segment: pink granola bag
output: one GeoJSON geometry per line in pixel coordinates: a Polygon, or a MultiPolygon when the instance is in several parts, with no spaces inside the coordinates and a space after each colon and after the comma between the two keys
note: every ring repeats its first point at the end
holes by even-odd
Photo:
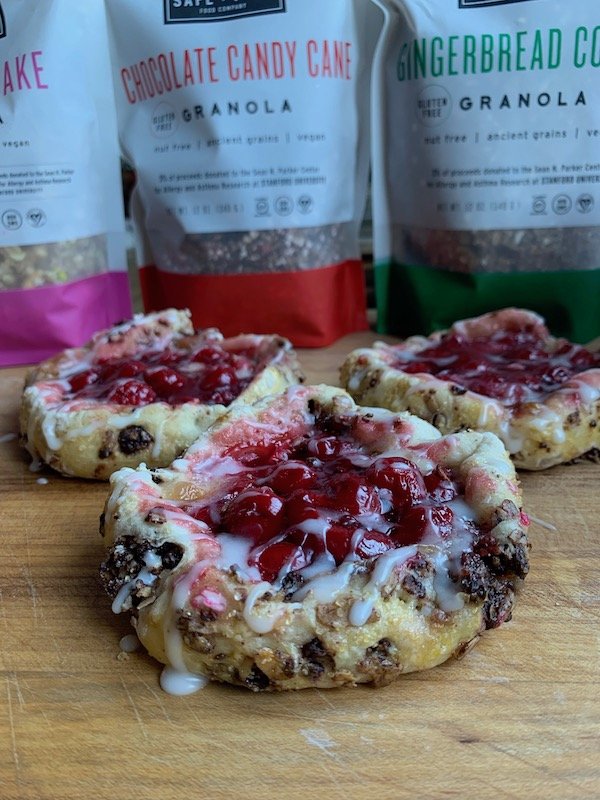
{"type": "Polygon", "coordinates": [[[0,366],[36,362],[64,348],[81,344],[95,331],[131,314],[126,264],[123,206],[117,131],[103,0],[27,0],[0,0],[0,366]]]}

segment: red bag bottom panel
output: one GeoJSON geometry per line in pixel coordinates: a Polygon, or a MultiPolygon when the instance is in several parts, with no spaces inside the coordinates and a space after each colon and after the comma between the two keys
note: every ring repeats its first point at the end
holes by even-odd
{"type": "Polygon", "coordinates": [[[351,332],[368,329],[364,269],[360,260],[352,260],[327,267],[302,271],[240,275],[183,275],[164,272],[153,266],[145,266],[139,271],[144,304],[147,311],[159,310],[167,307],[190,308],[194,324],[197,328],[218,327],[227,337],[241,333],[278,334],[286,337],[297,347],[323,347],[351,332]]]}

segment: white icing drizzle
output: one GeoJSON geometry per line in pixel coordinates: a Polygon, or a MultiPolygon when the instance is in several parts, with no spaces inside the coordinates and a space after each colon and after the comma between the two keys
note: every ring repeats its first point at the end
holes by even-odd
{"type": "MultiPolygon", "coordinates": [[[[359,515],[355,515],[355,518],[362,528],[366,530],[376,531],[382,533],[387,533],[390,527],[390,523],[381,515],[390,510],[387,504],[382,503],[382,510],[381,514],[373,513],[364,513],[359,515]]],[[[380,497],[386,490],[381,490],[380,497]]]]}
{"type": "Polygon", "coordinates": [[[244,619],[250,628],[255,632],[259,634],[264,634],[270,632],[282,615],[283,610],[279,608],[272,609],[269,614],[256,615],[254,608],[257,600],[266,593],[272,591],[273,587],[269,582],[261,581],[250,589],[244,606],[243,615],[244,619]]]}
{"type": "Polygon", "coordinates": [[[183,608],[193,585],[207,564],[204,560],[193,565],[191,569],[175,582],[172,592],[169,611],[163,618],[163,637],[166,655],[168,663],[161,676],[161,686],[166,692],[177,695],[189,694],[204,686],[207,680],[204,676],[190,673],[185,663],[183,652],[184,645],[182,635],[177,626],[177,616],[183,608]]]}
{"type": "Polygon", "coordinates": [[[357,392],[360,387],[360,385],[366,374],[367,370],[363,369],[359,370],[355,369],[355,370],[351,375],[347,383],[348,390],[351,394],[357,392]]]}
{"type": "MultiPolygon", "coordinates": [[[[591,376],[587,376],[589,380],[584,380],[583,377],[579,378],[576,376],[570,379],[568,383],[569,385],[565,387],[565,391],[571,388],[575,388],[578,393],[582,403],[585,405],[592,406],[600,397],[600,379],[596,378],[597,386],[588,381],[595,379],[591,376]]],[[[600,370],[596,370],[593,372],[599,372],[600,370]]]]}
{"type": "Polygon", "coordinates": [[[499,419],[503,418],[505,411],[501,404],[491,398],[487,398],[481,395],[479,398],[480,406],[480,410],[477,424],[478,428],[484,428],[493,420],[494,416],[499,419]]]}
{"type": "Polygon", "coordinates": [[[124,467],[111,475],[110,482],[112,489],[107,501],[105,514],[107,519],[114,518],[121,495],[125,491],[140,492],[143,485],[143,494],[157,495],[157,488],[152,479],[152,473],[146,469],[146,465],[143,463],[136,469],[128,467],[124,467]]]}
{"type": "Polygon", "coordinates": [[[382,587],[388,580],[393,570],[399,565],[404,563],[418,551],[415,545],[407,546],[388,551],[380,556],[375,563],[370,579],[363,591],[363,597],[353,603],[349,613],[349,621],[352,626],[359,627],[365,624],[371,615],[376,600],[382,587]]]}
{"type": "Polygon", "coordinates": [[[121,429],[126,427],[139,421],[140,417],[144,415],[147,407],[143,405],[137,408],[133,411],[125,414],[119,413],[111,414],[108,420],[108,425],[117,429],[121,429]]]}
{"type": "Polygon", "coordinates": [[[155,551],[150,550],[145,553],[144,560],[147,568],[151,570],[154,569],[160,569],[162,566],[162,559],[155,551]]]}
{"type": "MultiPolygon", "coordinates": [[[[114,599],[112,605],[112,611],[116,614],[120,613],[124,610],[123,607],[137,583],[141,581],[146,586],[152,586],[155,582],[158,576],[151,571],[162,564],[161,559],[152,551],[147,551],[144,556],[145,567],[140,570],[137,575],[122,585],[114,599]]],[[[144,603],[141,603],[139,608],[143,607],[144,603]]]]}
{"type": "Polygon", "coordinates": [[[458,611],[464,607],[464,596],[461,592],[457,584],[450,579],[448,570],[449,564],[447,555],[443,551],[439,551],[435,556],[433,560],[434,568],[435,569],[433,583],[437,601],[440,608],[444,611],[449,613],[454,611],[458,611]]]}
{"type": "Polygon", "coordinates": [[[165,666],[161,672],[160,681],[160,686],[165,692],[174,696],[186,696],[192,694],[205,687],[209,680],[206,676],[191,673],[187,671],[179,671],[170,666],[165,666]]]}
{"type": "Polygon", "coordinates": [[[457,498],[447,503],[453,513],[453,519],[452,534],[448,544],[448,553],[450,558],[459,559],[462,553],[472,550],[473,533],[471,527],[465,523],[476,522],[477,518],[472,507],[461,498],[457,498]]]}
{"type": "Polygon", "coordinates": [[[216,565],[219,569],[226,571],[235,566],[239,567],[240,575],[251,581],[261,581],[260,573],[257,567],[248,564],[249,553],[253,546],[252,540],[238,535],[224,533],[220,534],[216,537],[221,547],[221,553],[217,560],[216,565]]]}
{"type": "Polygon", "coordinates": [[[63,442],[62,438],[57,435],[56,431],[58,420],[58,413],[55,411],[47,410],[42,422],[42,432],[48,447],[54,451],[58,451],[62,446],[63,442]]]}
{"type": "Polygon", "coordinates": [[[170,531],[184,538],[201,539],[211,534],[210,528],[202,521],[194,518],[182,511],[178,511],[157,505],[154,510],[161,515],[169,522],[170,531]]]}
{"type": "Polygon", "coordinates": [[[335,519],[341,515],[337,512],[327,512],[327,514],[320,510],[318,518],[310,518],[303,520],[294,527],[306,534],[312,534],[325,540],[325,537],[335,519]]]}
{"type": "Polygon", "coordinates": [[[48,479],[43,477],[41,477],[36,480],[37,485],[38,484],[41,485],[45,485],[49,483],[48,479]]]}
{"type": "Polygon", "coordinates": [[[518,452],[523,448],[524,442],[524,437],[522,433],[516,430],[509,419],[504,418],[499,423],[498,435],[505,445],[510,454],[514,454],[518,452]]]}
{"type": "Polygon", "coordinates": [[[317,556],[308,566],[301,570],[301,574],[305,581],[322,574],[330,572],[336,569],[336,562],[332,555],[327,550],[317,556]]]}
{"type": "Polygon", "coordinates": [[[292,596],[295,601],[302,601],[310,592],[317,603],[323,603],[332,601],[342,591],[346,588],[355,569],[354,560],[346,560],[337,568],[334,559],[328,554],[322,554],[306,570],[302,570],[300,574],[306,579],[308,573],[309,580],[292,596]]]}
{"type": "Polygon", "coordinates": [[[154,430],[154,443],[152,447],[151,454],[156,459],[160,454],[162,449],[163,435],[164,429],[167,421],[166,417],[157,424],[154,430]]]}
{"type": "Polygon", "coordinates": [[[70,440],[81,437],[87,437],[93,434],[104,426],[103,421],[97,421],[87,424],[89,425],[73,426],[68,429],[63,436],[63,440],[69,441],[70,440]]]}
{"type": "MultiPolygon", "coordinates": [[[[206,458],[194,463],[191,471],[195,474],[210,474],[211,478],[224,477],[238,474],[247,471],[248,468],[235,459],[228,456],[224,457],[220,455],[211,455],[206,458]]],[[[185,459],[179,459],[172,464],[173,469],[189,471],[189,462],[185,459]],[[183,465],[178,466],[180,461],[183,465]]]]}

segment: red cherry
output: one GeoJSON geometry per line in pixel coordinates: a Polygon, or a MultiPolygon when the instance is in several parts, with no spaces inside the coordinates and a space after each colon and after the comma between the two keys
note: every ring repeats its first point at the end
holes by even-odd
{"type": "Polygon", "coordinates": [[[211,513],[211,506],[209,505],[199,507],[188,507],[184,509],[186,513],[195,519],[204,523],[211,527],[213,526],[213,521],[211,513]]]}
{"type": "Polygon", "coordinates": [[[275,467],[268,480],[269,485],[279,494],[285,496],[289,496],[295,491],[301,489],[308,489],[315,485],[317,477],[316,471],[308,465],[298,461],[289,461],[282,463],[275,467]]]}
{"type": "Polygon", "coordinates": [[[458,489],[451,479],[448,473],[438,465],[432,472],[424,476],[424,482],[429,496],[437,503],[443,503],[448,502],[453,499],[458,495],[458,489]]]}
{"type": "Polygon", "coordinates": [[[516,404],[532,398],[532,394],[542,394],[552,391],[563,383],[575,372],[600,365],[600,358],[580,346],[559,340],[553,354],[548,353],[543,340],[536,331],[528,330],[497,332],[486,338],[465,340],[455,334],[446,335],[434,346],[426,347],[416,355],[415,360],[409,362],[407,354],[398,353],[396,366],[407,372],[427,371],[459,386],[486,396],[498,399],[508,404],[516,404]]]}
{"type": "Polygon", "coordinates": [[[123,362],[109,362],[103,365],[101,372],[101,377],[103,381],[115,380],[122,378],[134,377],[144,371],[145,365],[139,361],[134,360],[123,362]]]}
{"type": "Polygon", "coordinates": [[[236,377],[235,372],[231,366],[220,366],[214,367],[210,366],[204,371],[201,378],[202,386],[205,390],[212,391],[230,386],[236,382],[236,377]]]}
{"type": "Polygon", "coordinates": [[[137,406],[149,404],[155,401],[156,397],[154,390],[145,383],[133,379],[117,385],[108,393],[108,400],[119,405],[130,405],[137,406]]]}
{"type": "Polygon", "coordinates": [[[391,491],[396,509],[402,509],[412,506],[425,498],[426,492],[424,481],[422,476],[414,464],[404,458],[385,457],[377,459],[368,469],[366,476],[374,485],[391,491]]]}
{"type": "Polygon", "coordinates": [[[215,364],[223,360],[226,356],[222,350],[211,346],[205,346],[200,348],[197,352],[193,354],[190,360],[195,363],[210,364],[215,364]]]}
{"type": "Polygon", "coordinates": [[[286,533],[286,538],[290,541],[300,546],[308,559],[311,560],[315,554],[322,553],[325,549],[324,536],[316,533],[308,533],[298,527],[290,527],[286,533]]]}
{"type": "Polygon", "coordinates": [[[159,364],[164,365],[171,365],[179,363],[183,360],[185,355],[185,351],[181,351],[169,349],[167,349],[160,354],[157,360],[159,364]]]}
{"type": "Polygon", "coordinates": [[[239,393],[228,388],[223,389],[215,391],[209,399],[208,402],[212,404],[218,405],[229,406],[232,402],[237,396],[239,393]]]}
{"type": "Polygon", "coordinates": [[[366,531],[364,535],[356,545],[356,551],[358,555],[364,558],[369,558],[380,555],[386,552],[394,546],[394,544],[388,535],[377,531],[366,531]]]}
{"type": "Polygon", "coordinates": [[[258,567],[262,578],[267,581],[272,582],[276,579],[284,566],[288,567],[287,571],[292,571],[300,569],[308,565],[309,560],[301,547],[291,542],[284,541],[271,544],[262,549],[258,555],[251,555],[249,559],[249,563],[258,567]]]}
{"type": "Polygon", "coordinates": [[[230,364],[239,372],[253,368],[253,361],[245,356],[240,354],[232,353],[228,353],[227,358],[230,364]]]}
{"type": "Polygon", "coordinates": [[[154,367],[146,370],[144,377],[146,381],[156,392],[161,397],[166,398],[184,386],[185,380],[178,372],[169,367],[164,366],[162,367],[154,367]]]}
{"type": "Polygon", "coordinates": [[[434,370],[432,363],[422,360],[418,361],[414,361],[400,362],[398,365],[400,369],[409,374],[422,373],[431,374],[434,370]]]}
{"type": "Polygon", "coordinates": [[[391,538],[396,546],[406,546],[418,543],[425,538],[447,538],[452,532],[453,511],[447,506],[433,507],[416,506],[409,509],[397,524],[392,527],[389,533],[391,538]]]}
{"type": "Polygon", "coordinates": [[[272,441],[270,442],[236,446],[230,448],[223,454],[238,461],[243,465],[249,467],[259,467],[271,465],[278,462],[285,457],[285,451],[286,447],[285,443],[272,441]]]}
{"type": "Polygon", "coordinates": [[[351,527],[338,523],[332,523],[325,536],[325,546],[327,550],[333,557],[338,565],[345,559],[349,552],[352,538],[357,526],[351,527]]]}
{"type": "Polygon", "coordinates": [[[444,358],[454,355],[458,352],[462,351],[465,345],[465,341],[463,337],[454,332],[443,335],[439,342],[432,348],[425,351],[429,354],[444,358]]]}
{"type": "Polygon", "coordinates": [[[593,353],[582,347],[576,347],[575,351],[569,359],[570,363],[578,370],[584,370],[600,366],[600,352],[593,353]]]}
{"type": "Polygon", "coordinates": [[[333,495],[333,507],[351,514],[376,513],[381,513],[382,505],[377,488],[355,473],[339,474],[332,477],[329,487],[330,491],[333,495]]]}
{"type": "Polygon", "coordinates": [[[297,525],[308,519],[318,519],[322,514],[321,509],[327,508],[329,502],[326,496],[321,492],[312,490],[304,491],[301,490],[294,493],[287,501],[285,507],[288,525],[292,526],[297,525]]]}
{"type": "Polygon", "coordinates": [[[67,380],[73,393],[77,393],[86,387],[98,382],[99,377],[98,373],[93,369],[90,369],[77,373],[67,380]]]}
{"type": "Polygon", "coordinates": [[[255,489],[250,488],[241,492],[227,505],[223,511],[221,527],[228,532],[251,538],[257,544],[265,542],[272,538],[281,532],[285,516],[283,502],[268,486],[255,489]]]}
{"type": "Polygon", "coordinates": [[[326,461],[331,460],[339,456],[342,450],[343,446],[342,442],[334,436],[313,436],[306,444],[308,454],[321,460],[326,461]]]}

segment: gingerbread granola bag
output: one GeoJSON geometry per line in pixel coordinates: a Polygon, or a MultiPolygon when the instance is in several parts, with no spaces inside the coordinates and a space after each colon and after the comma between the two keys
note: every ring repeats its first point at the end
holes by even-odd
{"type": "Polygon", "coordinates": [[[30,363],[44,358],[66,347],[82,344],[93,332],[131,314],[126,267],[123,206],[118,141],[103,0],[27,0],[2,0],[0,7],[0,365],[30,363]]]}
{"type": "Polygon", "coordinates": [[[380,330],[403,335],[447,327],[452,321],[508,305],[531,308],[545,316],[554,332],[584,342],[600,334],[600,23],[597,0],[578,0],[577,4],[550,0],[376,0],[385,13],[385,28],[375,57],[373,198],[378,320],[380,330]]]}
{"type": "Polygon", "coordinates": [[[325,4],[320,0],[248,0],[241,3],[170,0],[149,4],[144,0],[108,0],[118,115],[124,153],[138,175],[131,207],[140,241],[140,279],[146,310],[170,306],[191,308],[196,326],[218,326],[227,336],[244,331],[283,334],[299,346],[322,346],[350,331],[366,328],[365,292],[358,233],[364,207],[368,167],[368,115],[370,62],[381,14],[373,5],[355,0],[325,4]]]}

